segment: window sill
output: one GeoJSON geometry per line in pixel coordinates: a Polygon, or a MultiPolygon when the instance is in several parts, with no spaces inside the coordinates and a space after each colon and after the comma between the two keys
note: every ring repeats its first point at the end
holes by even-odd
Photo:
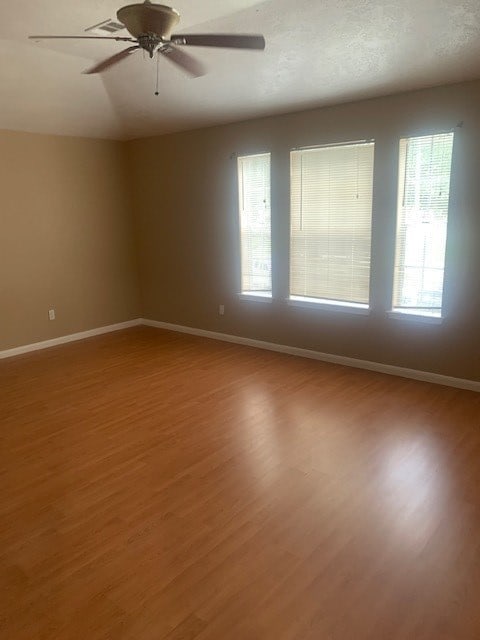
{"type": "Polygon", "coordinates": [[[272,295],[264,293],[259,294],[250,292],[246,293],[238,293],[238,296],[241,301],[252,302],[268,303],[272,303],[272,295]]]}
{"type": "Polygon", "coordinates": [[[425,315],[416,314],[394,310],[390,311],[387,311],[387,316],[393,319],[403,321],[421,323],[439,325],[443,323],[444,320],[445,319],[439,316],[425,315]]]}
{"type": "Polygon", "coordinates": [[[370,309],[367,305],[342,303],[337,303],[330,301],[319,300],[297,297],[291,297],[287,299],[287,304],[290,306],[321,310],[322,311],[346,313],[349,314],[366,316],[370,314],[370,309]]]}

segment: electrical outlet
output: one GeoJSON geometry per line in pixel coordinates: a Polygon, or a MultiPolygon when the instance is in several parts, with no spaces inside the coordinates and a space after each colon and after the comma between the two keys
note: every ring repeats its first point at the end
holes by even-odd
{"type": "Polygon", "coordinates": [[[222,303],[220,306],[219,304],[219,315],[223,316],[225,312],[225,307],[222,303]]]}
{"type": "Polygon", "coordinates": [[[49,317],[49,320],[53,321],[56,318],[55,311],[54,309],[50,309],[48,313],[49,317]]]}

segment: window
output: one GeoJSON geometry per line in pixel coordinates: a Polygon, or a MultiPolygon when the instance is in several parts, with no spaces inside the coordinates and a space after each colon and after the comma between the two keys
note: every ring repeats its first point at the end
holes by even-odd
{"type": "Polygon", "coordinates": [[[271,218],[270,195],[270,153],[238,157],[238,164],[240,228],[241,254],[241,294],[271,297],[272,287],[271,264],[271,218]]]}
{"type": "Polygon", "coordinates": [[[394,270],[393,311],[418,315],[441,317],[450,182],[453,142],[453,132],[435,135],[401,139],[400,145],[396,245],[394,270]]]}
{"type": "Polygon", "coordinates": [[[290,249],[290,299],[367,308],[369,303],[372,203],[374,152],[374,142],[360,142],[291,151],[291,226],[290,249]]]}

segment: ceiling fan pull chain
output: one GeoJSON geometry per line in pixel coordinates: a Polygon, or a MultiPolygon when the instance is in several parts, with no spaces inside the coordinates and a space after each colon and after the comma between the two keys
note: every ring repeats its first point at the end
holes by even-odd
{"type": "Polygon", "coordinates": [[[160,52],[157,52],[157,58],[156,63],[157,61],[156,70],[156,88],[155,95],[158,96],[159,96],[159,68],[160,52]]]}

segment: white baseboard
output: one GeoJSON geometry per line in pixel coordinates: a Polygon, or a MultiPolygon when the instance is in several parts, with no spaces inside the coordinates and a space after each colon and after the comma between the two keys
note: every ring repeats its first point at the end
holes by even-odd
{"type": "Polygon", "coordinates": [[[0,351],[0,360],[31,352],[120,330],[142,325],[218,340],[317,360],[392,375],[413,379],[426,382],[480,392],[480,382],[472,380],[464,379],[374,362],[326,353],[285,345],[268,342],[239,336],[147,319],[137,319],[119,323],[60,337],[53,339],[0,351]]]}
{"type": "Polygon", "coordinates": [[[0,352],[0,359],[8,358],[34,351],[40,350],[67,343],[82,340],[91,337],[116,331],[133,327],[142,324],[142,319],[133,320],[101,327],[56,338],[31,344],[21,346],[5,350],[0,352]]]}
{"type": "Polygon", "coordinates": [[[201,329],[158,321],[142,319],[141,324],[166,330],[194,335],[278,352],[361,369],[442,385],[480,392],[480,382],[472,380],[458,378],[385,364],[336,355],[300,348],[257,340],[229,334],[225,334],[201,329]]]}

